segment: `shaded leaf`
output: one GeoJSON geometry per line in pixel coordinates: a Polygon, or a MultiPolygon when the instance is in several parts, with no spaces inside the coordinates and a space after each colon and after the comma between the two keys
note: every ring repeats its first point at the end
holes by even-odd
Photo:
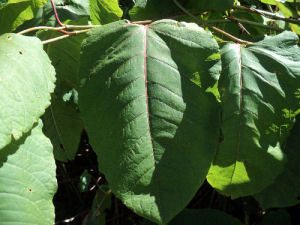
{"type": "Polygon", "coordinates": [[[54,149],[54,155],[56,160],[64,161],[65,162],[69,160],[74,160],[80,141],[82,130],[83,132],[83,124],[79,114],[72,104],[64,101],[60,98],[56,96],[53,96],[52,102],[51,106],[47,109],[45,114],[42,118],[44,123],[44,131],[48,138],[49,137],[53,145],[54,149]]]}
{"type": "Polygon", "coordinates": [[[284,32],[276,36],[266,37],[263,41],[244,47],[238,44],[227,44],[222,50],[223,69],[219,84],[222,106],[222,131],[225,139],[220,144],[214,161],[207,178],[209,183],[220,192],[226,195],[230,195],[234,198],[258,193],[267,186],[271,184],[282,171],[285,161],[285,157],[281,147],[293,123],[290,117],[286,115],[285,111],[296,111],[299,107],[299,100],[294,95],[300,84],[300,52],[297,45],[298,36],[291,32],[284,32]]]}
{"type": "Polygon", "coordinates": [[[272,211],[268,213],[263,217],[261,222],[260,225],[292,225],[291,223],[291,219],[289,213],[285,210],[275,210],[277,211],[272,211]]]}
{"type": "Polygon", "coordinates": [[[215,150],[218,134],[219,107],[215,98],[211,93],[205,93],[205,89],[215,83],[220,71],[218,47],[211,33],[203,30],[195,24],[181,23],[170,20],[161,20],[147,26],[131,24],[125,21],[117,22],[92,31],[87,39],[83,44],[83,54],[81,58],[81,75],[86,84],[79,93],[79,104],[82,115],[89,137],[90,142],[98,156],[100,171],[104,173],[111,189],[124,203],[138,214],[158,223],[166,223],[187,205],[204,180],[215,150]]]}
{"type": "Polygon", "coordinates": [[[52,200],[57,188],[56,179],[56,168],[53,156],[51,142],[42,134],[42,124],[40,123],[29,132],[23,135],[22,138],[15,142],[13,142],[0,151],[0,224],[37,224],[52,225],[54,222],[54,208],[52,200]]]}
{"type": "Polygon", "coordinates": [[[270,185],[261,192],[253,196],[260,204],[263,209],[284,207],[291,206],[300,203],[300,167],[299,163],[300,159],[300,115],[298,115],[297,120],[293,128],[287,141],[286,151],[288,162],[282,174],[279,175],[271,185],[270,185]]]}
{"type": "MultiPolygon", "coordinates": [[[[186,6],[187,8],[203,10],[209,10],[224,11],[232,7],[235,1],[236,0],[200,0],[202,1],[196,0],[188,0],[186,4],[186,6]]],[[[180,1],[186,2],[186,0],[182,0],[180,1]]]]}
{"type": "Polygon", "coordinates": [[[0,124],[0,151],[5,145],[9,144],[12,138],[16,140],[31,129],[33,125],[44,112],[50,103],[50,93],[54,91],[55,72],[46,53],[43,50],[41,41],[34,37],[26,37],[21,35],[11,34],[5,34],[0,37],[0,124]]]}
{"type": "Polygon", "coordinates": [[[140,4],[132,8],[129,13],[131,20],[134,21],[138,20],[159,19],[167,17],[171,15],[176,15],[179,13],[177,12],[182,13],[182,12],[178,7],[173,1],[174,0],[166,0],[162,1],[158,0],[148,0],[146,6],[144,7],[139,7],[142,5],[140,4]]]}
{"type": "MultiPolygon", "coordinates": [[[[184,210],[168,223],[168,225],[182,225],[186,224],[191,225],[223,225],[221,224],[228,225],[240,225],[244,224],[237,219],[221,211],[212,209],[184,209],[184,210]]],[[[148,222],[147,222],[142,225],[154,225],[154,223],[148,222]]]]}

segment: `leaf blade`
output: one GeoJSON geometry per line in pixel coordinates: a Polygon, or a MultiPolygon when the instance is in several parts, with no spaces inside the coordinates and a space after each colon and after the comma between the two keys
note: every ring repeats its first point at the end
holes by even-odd
{"type": "Polygon", "coordinates": [[[147,26],[129,24],[123,21],[108,25],[94,31],[83,45],[81,76],[87,82],[80,92],[79,105],[91,143],[98,155],[100,171],[104,173],[113,192],[129,207],[139,214],[158,223],[166,223],[187,204],[204,180],[217,141],[218,127],[218,106],[214,96],[204,93],[205,87],[213,85],[220,70],[219,61],[215,56],[218,52],[218,47],[211,34],[195,25],[177,22],[169,20],[162,20],[147,26]],[[211,140],[198,135],[205,132],[213,138],[211,140]],[[190,57],[194,56],[194,62],[186,63],[190,57]],[[185,165],[180,162],[185,158],[189,163],[185,165]],[[197,85],[194,81],[196,76],[199,80],[197,85]],[[175,172],[177,176],[169,176],[175,172]],[[179,182],[182,178],[186,182],[179,182]],[[175,194],[181,197],[174,198],[175,194]],[[209,121],[213,126],[208,125],[209,121]],[[209,43],[209,47],[204,47],[209,43]],[[202,90],[198,85],[202,85],[202,90]]]}

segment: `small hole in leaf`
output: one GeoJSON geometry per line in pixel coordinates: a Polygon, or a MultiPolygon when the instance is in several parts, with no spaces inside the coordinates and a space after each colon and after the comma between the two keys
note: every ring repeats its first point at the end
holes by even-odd
{"type": "Polygon", "coordinates": [[[19,51],[19,54],[22,55],[23,55],[22,51],[19,51]]]}
{"type": "Polygon", "coordinates": [[[8,35],[10,36],[7,36],[7,39],[10,40],[12,39],[12,36],[8,35]]]}
{"type": "Polygon", "coordinates": [[[64,149],[64,148],[63,144],[60,144],[60,148],[63,149],[64,149]]]}
{"type": "Polygon", "coordinates": [[[30,188],[27,190],[30,192],[32,192],[32,189],[30,188]]]}

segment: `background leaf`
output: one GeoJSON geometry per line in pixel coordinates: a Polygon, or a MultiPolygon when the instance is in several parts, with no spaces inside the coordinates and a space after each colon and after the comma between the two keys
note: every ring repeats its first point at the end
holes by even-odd
{"type": "Polygon", "coordinates": [[[104,173],[111,189],[124,203],[138,214],[158,223],[166,223],[187,205],[204,180],[217,145],[219,109],[216,99],[212,94],[204,92],[207,87],[215,83],[220,71],[218,48],[217,44],[210,32],[205,31],[195,24],[181,23],[170,20],[162,20],[148,26],[136,25],[122,21],[104,26],[91,32],[89,37],[83,44],[83,54],[81,58],[81,72],[82,80],[86,80],[86,84],[79,93],[79,104],[82,115],[89,137],[90,142],[98,156],[100,171],[104,173]]]}
{"type": "Polygon", "coordinates": [[[90,0],[90,15],[92,22],[92,24],[102,24],[102,25],[113,22],[121,19],[123,13],[119,6],[118,1],[119,0],[90,0]]]}
{"type": "Polygon", "coordinates": [[[300,159],[300,115],[298,115],[297,120],[293,128],[287,141],[286,151],[288,162],[285,167],[283,173],[278,176],[273,183],[266,188],[261,192],[253,196],[260,204],[263,209],[285,207],[294,205],[300,203],[300,167],[299,163],[300,159]]]}
{"type": "MultiPolygon", "coordinates": [[[[209,10],[224,11],[232,7],[235,1],[236,0],[200,0],[202,1],[196,0],[188,0],[186,4],[186,6],[187,8],[203,10],[209,10]]],[[[187,1],[182,1],[185,2],[187,1]]]]}
{"type": "Polygon", "coordinates": [[[222,50],[223,69],[219,84],[222,106],[222,132],[225,138],[220,144],[214,161],[207,178],[209,183],[220,192],[226,195],[230,195],[234,198],[253,194],[259,192],[264,188],[272,183],[276,177],[282,172],[285,157],[281,147],[293,123],[293,119],[284,113],[299,109],[299,99],[296,98],[295,93],[300,85],[300,58],[298,45],[298,36],[291,32],[284,32],[276,36],[266,37],[263,41],[244,47],[238,44],[228,44],[222,50]]]}
{"type": "Polygon", "coordinates": [[[25,21],[34,18],[39,8],[43,6],[43,3],[47,2],[47,0],[8,0],[8,2],[1,8],[0,9],[0,34],[1,34],[13,31],[25,21]]]}
{"type": "Polygon", "coordinates": [[[57,188],[56,181],[56,168],[53,156],[51,142],[42,134],[42,124],[40,123],[16,142],[13,142],[0,151],[0,225],[15,224],[39,224],[52,225],[54,222],[54,207],[52,203],[52,199],[57,188]]]}
{"type": "Polygon", "coordinates": [[[0,109],[0,151],[5,145],[9,144],[12,138],[16,140],[20,138],[24,133],[28,132],[32,128],[33,124],[37,122],[39,117],[43,114],[50,103],[50,93],[54,91],[55,72],[48,57],[42,48],[42,44],[40,40],[34,37],[26,37],[21,35],[11,34],[5,34],[0,37],[0,109]]]}

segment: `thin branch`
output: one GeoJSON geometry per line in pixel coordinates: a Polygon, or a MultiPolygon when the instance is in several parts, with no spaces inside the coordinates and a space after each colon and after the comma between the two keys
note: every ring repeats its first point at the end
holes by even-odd
{"type": "Polygon", "coordinates": [[[58,16],[56,8],[54,3],[53,0],[50,0],[53,10],[56,20],[59,25],[63,27],[64,25],[60,20],[58,16]]]}
{"type": "Polygon", "coordinates": [[[238,38],[228,33],[221,29],[214,26],[212,26],[208,24],[204,21],[195,16],[183,7],[177,0],[173,0],[176,5],[184,12],[188,15],[193,18],[199,23],[201,23],[204,27],[208,27],[216,31],[233,40],[241,44],[247,44],[245,45],[252,44],[253,44],[253,42],[249,42],[238,38]]]}
{"type": "Polygon", "coordinates": [[[72,33],[64,35],[50,39],[43,41],[42,42],[43,44],[47,44],[57,41],[67,38],[71,36],[73,36],[81,33],[85,33],[91,30],[89,29],[85,29],[87,30],[73,31],[72,33]]]}
{"type": "MultiPolygon", "coordinates": [[[[62,27],[52,27],[44,26],[40,26],[29,28],[25,30],[18,32],[18,34],[23,34],[37,30],[47,30],[58,31],[66,29],[86,29],[99,27],[102,25],[65,25],[62,27]]],[[[68,35],[70,33],[69,31],[68,35]]],[[[71,32],[72,34],[72,31],[71,32]]]]}
{"type": "Polygon", "coordinates": [[[251,21],[249,21],[247,20],[234,17],[232,17],[232,19],[242,23],[251,25],[255,26],[260,27],[271,30],[279,31],[281,32],[285,30],[277,27],[272,26],[259,23],[251,21]]]}
{"type": "Polygon", "coordinates": [[[284,16],[280,16],[275,14],[271,12],[266,11],[248,7],[235,5],[235,6],[231,7],[234,9],[242,10],[255,13],[271,19],[276,20],[281,20],[286,22],[295,24],[300,25],[300,20],[295,19],[291,18],[285,18],[284,16]]]}
{"type": "Polygon", "coordinates": [[[37,30],[50,30],[57,31],[65,29],[64,27],[55,27],[41,26],[37,26],[39,27],[34,27],[26,29],[17,33],[18,34],[23,34],[37,30]]]}

